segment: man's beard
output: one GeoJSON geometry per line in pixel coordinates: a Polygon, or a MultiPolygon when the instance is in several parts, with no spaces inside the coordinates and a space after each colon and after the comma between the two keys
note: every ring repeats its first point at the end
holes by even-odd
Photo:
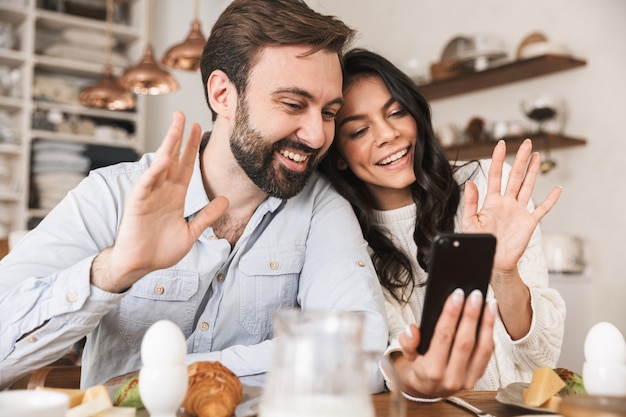
{"type": "Polygon", "coordinates": [[[319,151],[306,146],[298,142],[287,139],[280,140],[272,144],[268,144],[268,140],[258,131],[251,127],[248,109],[243,99],[239,101],[234,128],[230,138],[230,149],[241,167],[255,185],[270,196],[285,199],[293,197],[303,189],[319,161],[316,159],[319,151]],[[301,172],[293,172],[275,160],[275,154],[282,148],[288,148],[301,151],[309,156],[305,162],[307,168],[301,172]]]}

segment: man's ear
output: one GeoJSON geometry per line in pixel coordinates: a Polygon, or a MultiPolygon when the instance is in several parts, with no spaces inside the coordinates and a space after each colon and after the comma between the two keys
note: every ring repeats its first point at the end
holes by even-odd
{"type": "Polygon", "coordinates": [[[207,81],[207,89],[208,99],[212,109],[219,115],[223,117],[229,118],[230,116],[234,117],[236,109],[236,97],[234,85],[231,82],[227,74],[220,70],[215,70],[210,75],[207,81]]]}

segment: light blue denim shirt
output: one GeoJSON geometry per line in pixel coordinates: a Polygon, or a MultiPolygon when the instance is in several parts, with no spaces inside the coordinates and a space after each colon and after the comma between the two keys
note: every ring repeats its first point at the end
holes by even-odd
{"type": "MultiPolygon", "coordinates": [[[[88,387],[141,367],[140,346],[146,330],[159,319],[170,319],[180,327],[187,340],[189,363],[200,360],[219,360],[249,384],[260,385],[272,362],[272,313],[279,309],[291,307],[361,311],[366,314],[363,343],[365,349],[382,351],[386,348],[388,335],[383,298],[359,225],[349,204],[317,172],[298,195],[286,201],[269,197],[258,207],[234,249],[226,240],[217,238],[211,228],[206,229],[187,255],[173,267],[149,273],[123,294],[107,293],[90,284],[90,268],[94,257],[113,243],[132,186],[154,158],[154,154],[147,154],[137,163],[124,163],[95,170],[50,213],[37,228],[27,234],[0,265],[0,389],[21,376],[64,355],[73,343],[88,335],[82,361],[82,386],[88,387]]],[[[184,215],[190,219],[208,203],[197,161],[185,202],[184,215]]],[[[369,388],[374,392],[383,388],[382,378],[375,375],[369,388]]]]}

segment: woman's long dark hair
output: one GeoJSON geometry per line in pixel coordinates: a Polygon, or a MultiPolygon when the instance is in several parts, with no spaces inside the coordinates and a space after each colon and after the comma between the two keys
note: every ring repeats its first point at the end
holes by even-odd
{"type": "MultiPolygon", "coordinates": [[[[414,240],[418,247],[417,258],[420,266],[426,270],[430,256],[431,242],[439,232],[454,230],[454,219],[460,200],[460,189],[453,176],[453,168],[438,143],[432,128],[430,104],[420,92],[418,86],[405,74],[385,58],[373,52],[357,48],[347,52],[344,57],[344,89],[357,79],[366,76],[376,76],[382,80],[395,100],[407,110],[415,120],[417,125],[417,138],[414,149],[414,172],[417,180],[411,186],[412,197],[416,204],[417,218],[414,233],[414,240]]],[[[327,176],[338,191],[351,203],[360,223],[364,236],[373,250],[373,262],[378,274],[380,283],[400,302],[406,301],[416,285],[423,286],[424,282],[415,282],[410,260],[400,249],[395,246],[386,230],[373,225],[372,209],[374,208],[374,199],[365,185],[350,169],[340,170],[336,167],[339,156],[335,141],[320,166],[320,170],[327,176]]]]}

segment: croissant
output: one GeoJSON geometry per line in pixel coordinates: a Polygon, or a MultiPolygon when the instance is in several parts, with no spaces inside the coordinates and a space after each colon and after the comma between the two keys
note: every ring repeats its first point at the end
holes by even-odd
{"type": "Polygon", "coordinates": [[[232,416],[236,407],[241,400],[243,395],[242,385],[238,377],[229,369],[217,361],[203,361],[196,362],[188,366],[188,389],[183,404],[186,412],[194,416],[201,417],[228,417],[232,416]]]}

